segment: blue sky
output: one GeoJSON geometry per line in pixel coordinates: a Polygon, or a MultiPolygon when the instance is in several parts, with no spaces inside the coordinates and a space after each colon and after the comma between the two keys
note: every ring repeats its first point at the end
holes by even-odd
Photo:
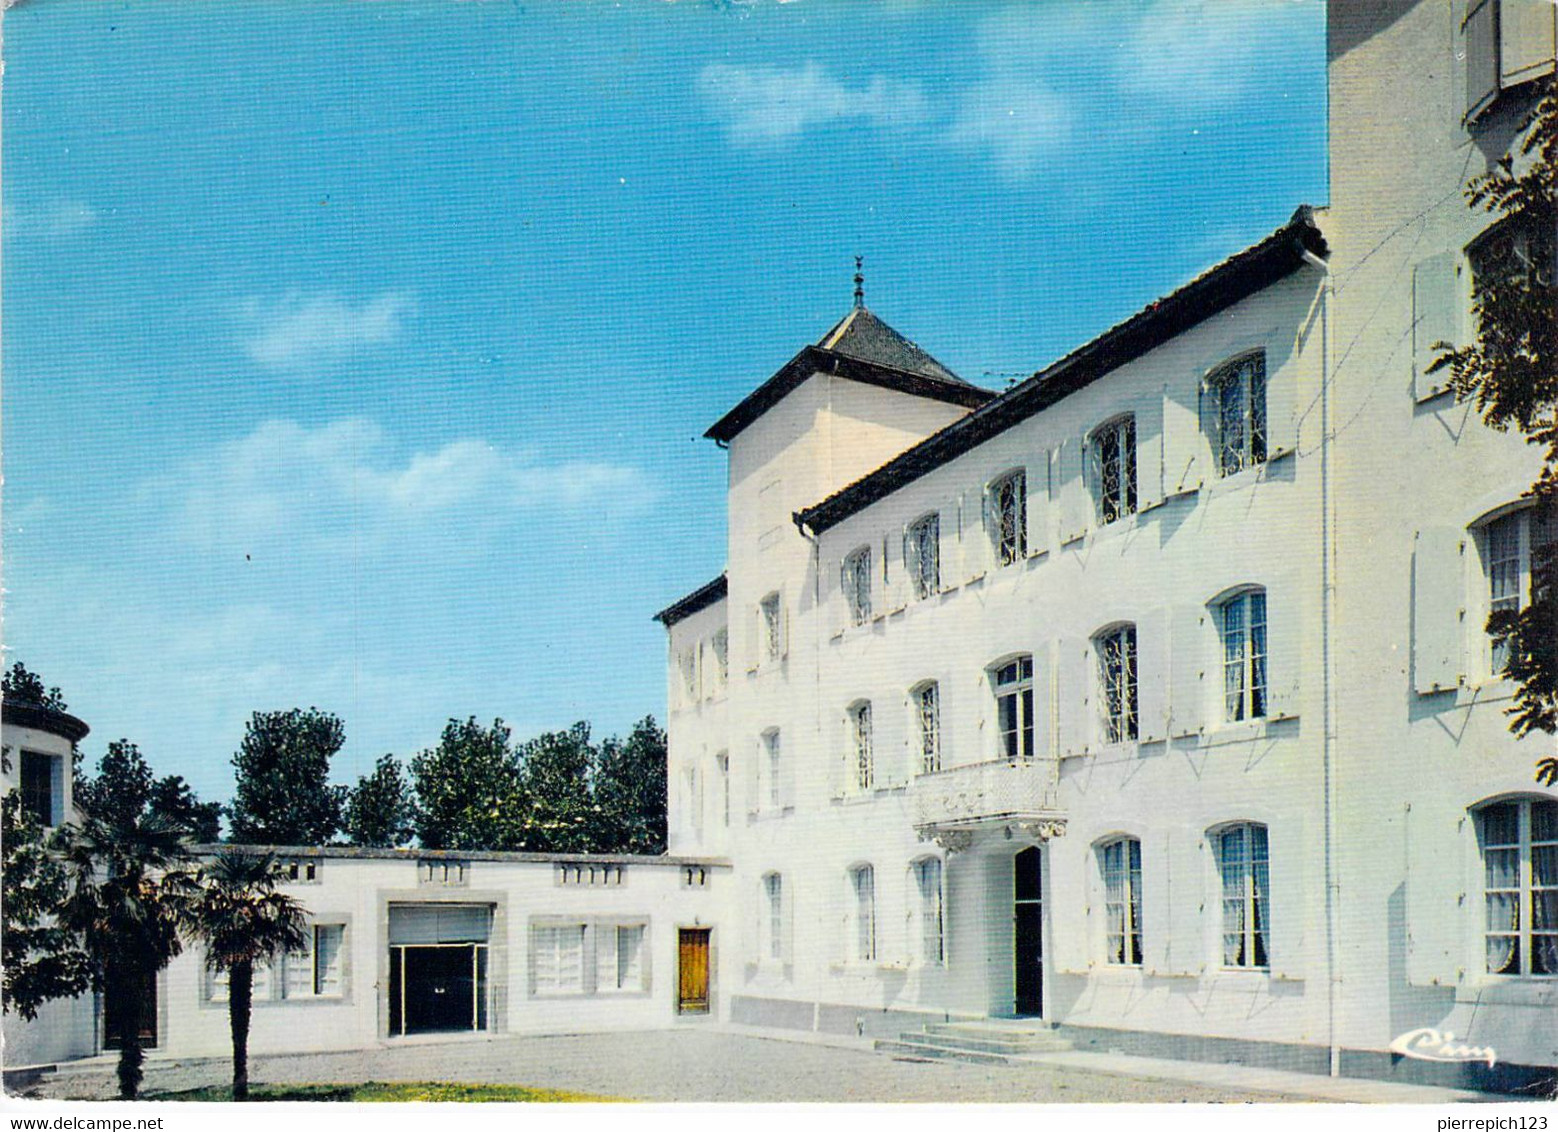
{"type": "Polygon", "coordinates": [[[48,679],[92,726],[90,760],[120,735],[138,741],[158,771],[183,773],[203,797],[228,798],[233,754],[250,711],[316,705],[342,715],[349,737],[335,776],[352,782],[385,750],[407,757],[434,741],[447,717],[504,717],[521,737],[586,718],[603,734],[664,710],[664,639],[653,613],[724,567],[723,455],[701,431],[848,309],[854,254],[866,255],[867,305],[966,379],[994,387],[1031,372],[1326,196],[1323,6],[1316,0],[999,4],[773,0],[478,3],[75,3],[29,0],[4,15],[4,648],[48,679]]]}

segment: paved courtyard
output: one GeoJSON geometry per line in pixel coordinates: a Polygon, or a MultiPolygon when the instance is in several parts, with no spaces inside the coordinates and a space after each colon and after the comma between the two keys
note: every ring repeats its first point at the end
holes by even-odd
{"type": "MultiPolygon", "coordinates": [[[[867,1050],[777,1040],[709,1028],[647,1033],[621,1033],[408,1044],[360,1052],[256,1057],[251,1060],[251,1080],[256,1083],[332,1083],[369,1081],[437,1081],[517,1084],[659,1102],[1224,1102],[1313,1100],[1310,1096],[1183,1082],[1135,1079],[1062,1065],[985,1066],[953,1062],[901,1060],[867,1050]]],[[[177,1062],[152,1059],[148,1061],[145,1091],[171,1091],[227,1082],[231,1065],[222,1059],[177,1062]]],[[[78,1065],[42,1082],[35,1095],[65,1099],[108,1098],[115,1092],[111,1062],[100,1060],[90,1067],[78,1065]]]]}

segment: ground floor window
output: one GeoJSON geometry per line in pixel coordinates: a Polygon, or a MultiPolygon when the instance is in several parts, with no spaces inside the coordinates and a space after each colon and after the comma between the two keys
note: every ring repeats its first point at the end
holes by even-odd
{"type": "Polygon", "coordinates": [[[1488,974],[1512,976],[1558,976],[1558,802],[1539,799],[1505,801],[1482,807],[1477,813],[1484,870],[1485,912],[1485,965],[1488,974]]]}
{"type": "Polygon", "coordinates": [[[1213,834],[1221,876],[1223,921],[1223,967],[1264,969],[1269,967],[1269,866],[1267,828],[1262,824],[1241,823],[1221,828],[1213,834]]]}
{"type": "Polygon", "coordinates": [[[1139,966],[1142,961],[1141,912],[1141,842],[1134,838],[1118,838],[1099,847],[1105,893],[1107,962],[1113,965],[1139,966]]]}
{"type": "Polygon", "coordinates": [[[931,964],[943,962],[945,951],[942,876],[942,862],[936,858],[925,858],[911,864],[911,874],[913,910],[910,938],[917,952],[914,958],[923,963],[931,964]]]}

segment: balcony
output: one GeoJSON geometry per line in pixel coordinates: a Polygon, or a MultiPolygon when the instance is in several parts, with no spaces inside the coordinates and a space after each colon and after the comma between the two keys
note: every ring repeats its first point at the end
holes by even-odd
{"type": "Polygon", "coordinates": [[[1058,764],[1051,759],[1002,760],[951,767],[915,778],[909,788],[915,827],[922,838],[936,841],[949,849],[967,849],[982,829],[1008,828],[1039,841],[1065,834],[1066,816],[1058,807],[1058,764]]]}

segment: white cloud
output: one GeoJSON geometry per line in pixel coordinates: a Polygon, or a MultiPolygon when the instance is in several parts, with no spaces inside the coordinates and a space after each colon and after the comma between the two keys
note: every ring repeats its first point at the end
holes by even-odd
{"type": "Polygon", "coordinates": [[[1066,141],[1069,131],[1069,116],[1065,99],[1039,84],[1010,77],[1002,77],[977,84],[961,93],[957,113],[944,137],[949,144],[987,151],[1000,172],[1015,179],[1031,175],[1042,154],[1066,141]]]}
{"type": "Polygon", "coordinates": [[[96,224],[99,218],[97,213],[89,204],[76,200],[66,199],[31,207],[6,204],[0,217],[6,237],[64,238],[78,233],[96,224]]]}
{"type": "Polygon", "coordinates": [[[476,439],[457,439],[433,450],[401,454],[390,436],[375,422],[348,417],[313,429],[289,420],[268,420],[243,438],[218,445],[191,458],[176,474],[159,477],[141,486],[141,502],[165,512],[174,538],[202,550],[266,554],[270,558],[316,550],[331,552],[378,550],[430,524],[469,535],[493,529],[522,514],[596,509],[602,516],[640,511],[655,495],[642,470],[601,460],[543,461],[529,454],[503,450],[476,439]]]}
{"type": "Polygon", "coordinates": [[[928,104],[918,83],[874,75],[864,87],[850,88],[815,63],[809,62],[800,68],[742,67],[714,62],[704,67],[698,79],[699,92],[723,124],[731,141],[739,145],[775,144],[793,140],[811,128],[852,120],[863,120],[878,127],[903,128],[920,123],[928,116],[928,104]]]}
{"type": "Polygon", "coordinates": [[[1112,76],[1120,91],[1146,100],[1153,111],[1181,109],[1204,110],[1232,103],[1246,92],[1259,58],[1271,56],[1277,45],[1295,29],[1296,21],[1305,19],[1305,3],[1285,0],[1155,0],[1129,30],[1113,60],[1112,76]]]}
{"type": "Polygon", "coordinates": [[[295,291],[274,302],[251,301],[241,313],[249,327],[240,344],[254,362],[274,371],[302,372],[340,361],[362,347],[388,344],[402,335],[406,319],[414,310],[414,297],[404,291],[387,291],[355,305],[332,291],[308,295],[295,291]]]}

